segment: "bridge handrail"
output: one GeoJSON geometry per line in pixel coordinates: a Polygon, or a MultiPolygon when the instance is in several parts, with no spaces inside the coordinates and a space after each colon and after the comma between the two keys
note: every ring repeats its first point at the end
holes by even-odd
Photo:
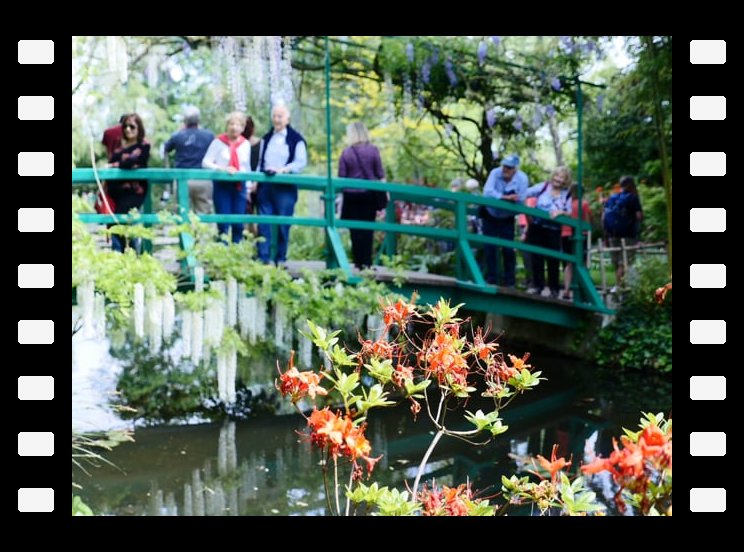
{"type": "MultiPolygon", "coordinates": [[[[585,266],[579,245],[583,238],[582,233],[573,231],[576,254],[570,254],[525,243],[470,232],[468,222],[468,208],[474,205],[493,207],[514,213],[550,220],[574,228],[587,230],[591,227],[586,222],[564,215],[553,218],[545,211],[520,204],[471,194],[384,181],[288,174],[270,176],[260,172],[227,173],[220,171],[201,169],[152,168],[130,170],[105,168],[96,170],[101,180],[126,180],[139,179],[157,182],[179,182],[178,205],[181,216],[188,216],[189,211],[187,186],[180,186],[193,179],[231,181],[251,181],[268,183],[293,184],[302,189],[321,191],[327,206],[332,205],[332,198],[346,188],[362,189],[388,192],[393,200],[400,199],[423,203],[455,212],[455,229],[447,229],[396,223],[394,201],[388,204],[386,222],[373,222],[338,219],[333,209],[322,218],[296,217],[284,217],[273,215],[199,215],[199,219],[205,222],[258,223],[275,225],[284,224],[325,227],[329,243],[329,256],[326,260],[329,267],[341,267],[351,276],[351,270],[336,228],[354,228],[387,232],[386,246],[388,254],[395,254],[395,234],[408,234],[455,242],[458,260],[457,277],[463,284],[472,281],[478,287],[486,288],[486,283],[472,253],[471,244],[478,243],[508,247],[576,264],[577,277],[574,281],[590,301],[582,306],[601,311],[606,310],[585,266]]],[[[71,171],[73,185],[96,182],[93,168],[76,168],[71,171]]],[[[116,215],[119,222],[138,222],[149,224],[160,222],[157,215],[145,214],[134,218],[124,215],[116,215]]],[[[109,215],[80,214],[83,222],[114,223],[114,217],[109,215]]],[[[578,304],[580,294],[574,293],[578,304]]]]}

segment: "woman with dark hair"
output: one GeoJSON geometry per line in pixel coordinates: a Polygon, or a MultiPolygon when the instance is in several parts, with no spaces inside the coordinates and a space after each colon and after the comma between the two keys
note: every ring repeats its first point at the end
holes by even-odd
{"type": "MultiPolygon", "coordinates": [[[[340,158],[338,176],[358,179],[383,180],[385,176],[379,151],[370,141],[368,132],[364,124],[360,122],[353,122],[347,126],[347,141],[349,145],[343,152],[340,158]]],[[[341,213],[341,219],[368,221],[374,221],[378,209],[387,201],[380,201],[380,195],[385,193],[354,188],[346,188],[343,192],[343,201],[341,213]]],[[[359,269],[372,266],[373,230],[350,229],[353,261],[359,269]]]]}
{"type": "MultiPolygon", "coordinates": [[[[114,149],[110,159],[109,167],[125,169],[147,168],[150,154],[150,145],[145,138],[146,131],[141,118],[137,113],[131,113],[122,118],[122,137],[120,146],[114,149]]],[[[148,180],[113,180],[107,182],[108,194],[114,203],[113,209],[115,214],[126,214],[132,209],[138,209],[142,206],[148,192],[148,180]]],[[[112,234],[112,249],[121,252],[128,246],[137,247],[137,243],[127,244],[125,239],[112,234]]]]}
{"type": "MultiPolygon", "coordinates": [[[[242,134],[249,143],[251,148],[250,153],[250,171],[257,171],[259,162],[260,152],[260,146],[261,140],[255,134],[255,124],[251,116],[246,116],[246,122],[245,129],[242,134]]],[[[257,203],[257,186],[255,182],[248,182],[248,197],[246,213],[251,214],[256,213],[257,203]]],[[[251,232],[256,234],[255,227],[251,232]]]]}

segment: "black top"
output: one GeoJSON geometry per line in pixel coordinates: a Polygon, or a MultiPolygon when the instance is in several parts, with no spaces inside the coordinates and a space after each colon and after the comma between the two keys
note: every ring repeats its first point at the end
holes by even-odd
{"type": "MultiPolygon", "coordinates": [[[[126,214],[133,208],[140,208],[144,201],[148,188],[148,180],[135,180],[129,181],[120,180],[107,182],[108,192],[111,198],[115,203],[114,212],[120,214],[126,214]]],[[[133,145],[115,150],[112,155],[111,160],[112,167],[123,169],[147,168],[150,154],[150,143],[137,143],[133,145]]]]}

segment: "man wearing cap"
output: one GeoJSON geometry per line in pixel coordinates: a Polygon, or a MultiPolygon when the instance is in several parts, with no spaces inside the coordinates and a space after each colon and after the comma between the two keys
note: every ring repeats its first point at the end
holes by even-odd
{"type": "MultiPolygon", "coordinates": [[[[518,203],[524,202],[529,182],[527,175],[518,169],[520,161],[519,155],[511,154],[502,159],[501,166],[491,170],[484,187],[483,196],[518,203]]],[[[489,245],[484,245],[487,272],[486,277],[488,283],[510,287],[515,286],[515,254],[514,249],[489,245]],[[503,257],[503,272],[500,271],[499,257],[503,257]]],[[[492,207],[486,207],[481,213],[484,235],[514,241],[515,213],[492,207]]]]}
{"type": "MultiPolygon", "coordinates": [[[[175,168],[186,168],[201,169],[203,159],[210,145],[214,139],[214,134],[210,131],[199,128],[200,110],[193,106],[189,106],[183,112],[184,128],[173,134],[165,145],[165,153],[175,150],[175,168]]],[[[213,184],[211,180],[199,180],[188,180],[189,196],[192,210],[198,213],[212,213],[213,184]]]]}

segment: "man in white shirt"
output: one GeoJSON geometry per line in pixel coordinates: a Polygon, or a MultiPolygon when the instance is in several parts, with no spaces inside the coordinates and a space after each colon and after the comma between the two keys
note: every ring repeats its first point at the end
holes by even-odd
{"type": "MultiPolygon", "coordinates": [[[[289,184],[282,184],[278,175],[298,173],[307,165],[307,146],[304,137],[289,125],[290,113],[286,105],[278,104],[272,108],[272,120],[273,128],[262,138],[259,169],[269,175],[277,175],[277,181],[259,183],[257,191],[258,214],[288,216],[293,216],[298,194],[297,186],[289,184]]],[[[286,261],[290,225],[278,225],[278,240],[275,258],[270,259],[271,229],[270,224],[258,224],[259,235],[265,240],[258,244],[258,259],[267,264],[273,260],[277,265],[286,261]]]]}

